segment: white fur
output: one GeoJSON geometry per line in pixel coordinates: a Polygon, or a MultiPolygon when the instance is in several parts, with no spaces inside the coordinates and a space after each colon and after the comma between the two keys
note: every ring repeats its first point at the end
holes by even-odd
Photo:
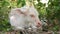
{"type": "Polygon", "coordinates": [[[11,26],[15,27],[17,29],[24,29],[22,28],[32,26],[34,28],[36,28],[36,21],[34,20],[38,19],[39,21],[38,14],[37,10],[33,7],[29,7],[29,8],[26,6],[24,6],[24,7],[12,9],[9,15],[10,21],[11,26]],[[22,11],[20,12],[24,12],[22,13],[27,12],[27,14],[26,15],[22,14],[19,14],[16,10],[18,9],[22,11]],[[34,19],[29,15],[31,14],[35,15],[35,19],[34,19]]]}

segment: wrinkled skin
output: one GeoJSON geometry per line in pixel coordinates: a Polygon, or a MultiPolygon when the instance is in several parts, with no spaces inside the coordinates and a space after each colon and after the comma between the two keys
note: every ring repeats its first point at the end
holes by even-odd
{"type": "Polygon", "coordinates": [[[24,29],[24,27],[27,27],[32,26],[32,28],[41,27],[41,23],[42,24],[38,17],[38,13],[34,7],[29,7],[29,8],[26,6],[24,6],[24,7],[12,9],[9,15],[10,21],[11,26],[16,27],[13,29],[24,29]]]}

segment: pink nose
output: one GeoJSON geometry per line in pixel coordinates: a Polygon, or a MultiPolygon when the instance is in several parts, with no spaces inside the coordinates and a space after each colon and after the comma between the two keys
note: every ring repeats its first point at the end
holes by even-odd
{"type": "Polygon", "coordinates": [[[41,25],[39,21],[37,24],[40,25],[41,25]]]}
{"type": "Polygon", "coordinates": [[[38,27],[42,26],[42,22],[38,19],[36,19],[36,26],[38,27]]]}
{"type": "Polygon", "coordinates": [[[40,21],[36,23],[38,24],[35,26],[40,27],[41,26],[41,22],[40,21]]]}

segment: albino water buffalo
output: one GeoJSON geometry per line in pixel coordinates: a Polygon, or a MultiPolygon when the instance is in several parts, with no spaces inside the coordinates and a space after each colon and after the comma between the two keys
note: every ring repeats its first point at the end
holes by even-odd
{"type": "Polygon", "coordinates": [[[10,22],[11,26],[15,27],[13,29],[17,30],[22,29],[24,29],[24,27],[30,27],[31,25],[32,28],[41,27],[41,22],[38,17],[39,15],[36,9],[32,6],[31,7],[23,6],[25,7],[11,9],[11,11],[9,15],[10,22]]]}

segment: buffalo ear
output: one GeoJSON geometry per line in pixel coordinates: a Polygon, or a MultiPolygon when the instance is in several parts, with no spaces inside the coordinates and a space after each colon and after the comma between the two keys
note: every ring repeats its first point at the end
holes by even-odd
{"type": "Polygon", "coordinates": [[[14,10],[21,14],[23,14],[23,12],[19,9],[14,10]]]}
{"type": "Polygon", "coordinates": [[[24,11],[23,11],[19,9],[14,10],[21,14],[27,15],[29,12],[29,10],[27,9],[24,11]]]}
{"type": "Polygon", "coordinates": [[[26,15],[30,12],[29,11],[27,8],[26,10],[21,12],[25,15],[26,15]]]}

